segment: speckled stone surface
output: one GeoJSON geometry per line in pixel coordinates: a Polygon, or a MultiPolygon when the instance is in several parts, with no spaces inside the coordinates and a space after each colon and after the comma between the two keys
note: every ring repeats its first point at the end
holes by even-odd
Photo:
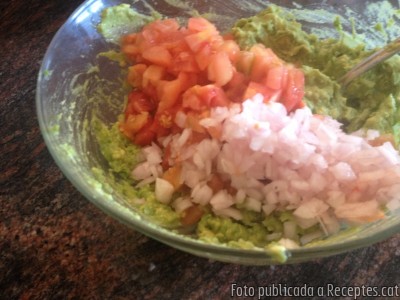
{"type": "Polygon", "coordinates": [[[0,203],[0,299],[229,299],[232,293],[232,284],[256,288],[276,284],[319,287],[331,284],[338,287],[351,286],[367,286],[371,287],[394,286],[400,283],[400,234],[370,247],[332,257],[294,265],[255,267],[219,263],[187,254],[150,239],[128,228],[107,216],[81,196],[60,172],[46,148],[39,130],[35,107],[35,91],[36,79],[42,57],[53,35],[81,1],[41,0],[23,1],[0,1],[0,203]]]}

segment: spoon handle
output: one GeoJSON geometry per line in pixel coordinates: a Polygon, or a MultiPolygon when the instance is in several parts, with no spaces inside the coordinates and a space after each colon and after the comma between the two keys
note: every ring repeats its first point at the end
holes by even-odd
{"type": "Polygon", "coordinates": [[[397,38],[378,51],[363,60],[342,77],[339,79],[339,83],[345,88],[353,79],[367,71],[373,67],[377,64],[389,58],[394,55],[400,51],[400,37],[397,38]]]}

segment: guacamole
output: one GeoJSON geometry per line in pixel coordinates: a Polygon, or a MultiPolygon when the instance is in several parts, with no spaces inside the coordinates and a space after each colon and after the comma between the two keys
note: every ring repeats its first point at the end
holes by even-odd
{"type": "MultiPolygon", "coordinates": [[[[400,135],[400,57],[394,57],[378,66],[350,84],[346,89],[342,89],[337,80],[359,61],[371,53],[362,43],[352,41],[343,35],[338,39],[320,39],[315,35],[305,32],[291,14],[276,6],[271,6],[255,16],[237,21],[232,30],[233,37],[244,50],[257,43],[261,43],[270,48],[282,59],[302,68],[305,75],[305,101],[315,114],[329,115],[343,123],[348,133],[363,128],[377,129],[382,133],[393,134],[397,140],[400,135]]],[[[96,132],[102,154],[108,162],[111,172],[115,177],[116,187],[131,200],[131,204],[141,213],[152,220],[169,228],[181,230],[180,219],[183,217],[168,205],[156,201],[154,194],[154,185],[150,184],[140,188],[134,188],[130,174],[136,163],[139,149],[120,133],[117,124],[109,128],[99,122],[94,128],[96,132]]],[[[268,248],[272,242],[281,239],[284,224],[293,220],[292,212],[274,213],[267,217],[262,213],[249,212],[243,207],[237,207],[243,212],[244,218],[238,221],[206,212],[195,227],[189,228],[189,234],[209,243],[227,244],[233,247],[250,248],[255,247],[268,248]]],[[[113,21],[122,13],[124,22],[134,19],[137,21],[139,15],[134,12],[125,12],[131,9],[125,5],[107,9],[103,16],[103,22],[98,28],[109,37],[115,35],[113,21]]],[[[318,230],[317,224],[306,229],[295,228],[300,235],[318,230]]],[[[340,21],[333,20],[335,27],[341,30],[340,21]]],[[[147,17],[140,20],[147,23],[147,17]]],[[[284,250],[279,247],[280,254],[284,250]]]]}

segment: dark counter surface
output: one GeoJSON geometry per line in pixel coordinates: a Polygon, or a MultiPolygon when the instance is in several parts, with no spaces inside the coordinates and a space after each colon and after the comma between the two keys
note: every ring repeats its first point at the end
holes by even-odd
{"type": "Polygon", "coordinates": [[[395,288],[400,282],[400,234],[396,235],[376,245],[344,254],[300,264],[257,267],[226,264],[192,256],[164,245],[126,227],[103,213],[84,198],[61,173],[46,148],[38,126],[35,105],[35,90],[37,74],[47,46],[57,30],[82,1],[13,0],[0,2],[0,207],[0,299],[227,299],[231,296],[233,283],[240,287],[257,288],[281,284],[290,287],[298,286],[365,287],[380,288],[384,286],[395,288]]]}

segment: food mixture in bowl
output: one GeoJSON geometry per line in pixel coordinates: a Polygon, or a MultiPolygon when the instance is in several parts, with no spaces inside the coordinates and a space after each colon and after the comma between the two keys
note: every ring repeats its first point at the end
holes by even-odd
{"type": "MultiPolygon", "coordinates": [[[[95,127],[101,150],[129,202],[144,216],[161,225],[193,236],[207,242],[244,248],[263,247],[276,243],[294,248],[334,234],[346,228],[378,220],[400,207],[400,158],[398,150],[400,131],[400,58],[396,55],[342,89],[337,80],[360,60],[372,53],[364,45],[343,32],[338,19],[332,21],[339,31],[339,39],[321,39],[304,31],[289,12],[273,5],[253,17],[238,20],[229,32],[221,32],[203,16],[192,17],[186,23],[160,16],[147,17],[142,30],[123,35],[120,44],[128,89],[125,109],[116,123],[109,128],[98,121],[95,127]]],[[[136,14],[126,4],[106,9],[99,30],[104,33],[112,19],[136,14]]]]}

